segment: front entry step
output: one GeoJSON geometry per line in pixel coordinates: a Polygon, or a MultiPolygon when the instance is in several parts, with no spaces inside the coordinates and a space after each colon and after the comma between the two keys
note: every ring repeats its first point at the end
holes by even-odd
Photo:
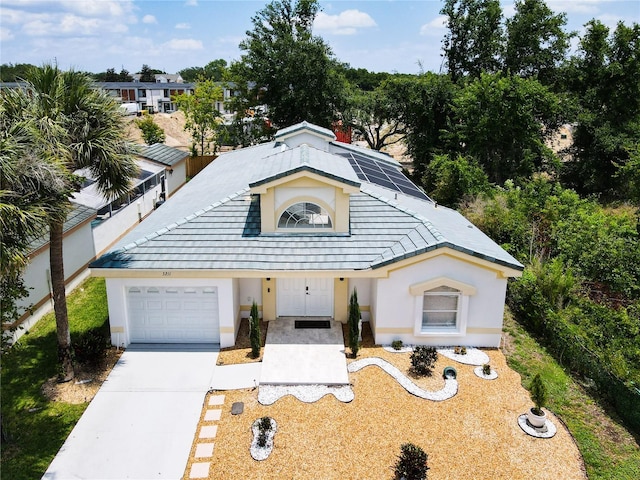
{"type": "Polygon", "coordinates": [[[279,318],[280,319],[270,322],[263,356],[260,385],[348,385],[349,381],[346,363],[345,349],[341,322],[330,321],[330,329],[295,329],[295,321],[310,321],[279,318]]]}

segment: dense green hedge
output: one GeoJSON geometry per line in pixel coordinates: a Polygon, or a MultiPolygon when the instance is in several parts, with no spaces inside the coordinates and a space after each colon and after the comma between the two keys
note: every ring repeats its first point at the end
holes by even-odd
{"type": "Polygon", "coordinates": [[[518,321],[545,343],[559,361],[583,378],[614,406],[631,428],[640,434],[640,303],[640,218],[638,209],[628,205],[604,206],[594,199],[585,199],[541,175],[519,186],[507,181],[504,188],[497,188],[462,207],[462,212],[486,233],[527,266],[521,278],[511,281],[507,300],[518,321]]]}
{"type": "Polygon", "coordinates": [[[508,301],[510,307],[518,319],[548,347],[560,363],[587,380],[597,392],[611,403],[630,428],[640,434],[640,355],[640,336],[637,313],[640,302],[627,308],[611,309],[577,296],[565,307],[557,308],[545,293],[542,282],[533,269],[526,269],[522,278],[510,283],[508,301]]]}

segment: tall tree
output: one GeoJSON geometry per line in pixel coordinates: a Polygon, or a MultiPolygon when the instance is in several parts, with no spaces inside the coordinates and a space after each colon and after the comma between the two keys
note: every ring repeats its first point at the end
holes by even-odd
{"type": "Polygon", "coordinates": [[[216,102],[223,101],[223,92],[220,86],[216,85],[212,80],[207,80],[202,82],[197,83],[192,94],[185,93],[175,97],[178,108],[184,112],[186,120],[185,129],[191,133],[193,141],[192,149],[201,155],[215,152],[216,147],[215,138],[218,126],[221,121],[221,114],[216,108],[216,102]]]}
{"type": "Polygon", "coordinates": [[[567,22],[566,13],[554,14],[543,0],[515,0],[515,13],[512,18],[506,20],[506,28],[507,36],[505,52],[504,65],[512,74],[528,77],[536,77],[542,84],[551,84],[555,79],[555,73],[560,63],[565,60],[569,46],[570,39],[573,35],[564,31],[567,22]]]}
{"type": "Polygon", "coordinates": [[[569,87],[577,100],[580,109],[574,134],[574,142],[571,151],[574,161],[566,164],[565,182],[582,193],[593,194],[603,194],[610,198],[619,198],[623,190],[619,188],[618,172],[629,172],[625,167],[629,161],[631,153],[637,151],[640,140],[640,36],[640,25],[636,23],[629,27],[620,22],[611,35],[608,27],[595,19],[587,24],[587,30],[581,40],[578,54],[568,68],[569,87]]]}
{"type": "Polygon", "coordinates": [[[313,36],[312,25],[320,6],[316,0],[274,0],[252,18],[253,29],[246,32],[247,37],[240,43],[240,49],[246,52],[240,59],[246,68],[240,69],[245,75],[238,80],[242,83],[253,83],[252,96],[268,106],[270,119],[278,126],[285,126],[306,120],[329,128],[342,106],[344,85],[335,68],[335,62],[330,47],[319,37],[313,36]]]}
{"type": "Polygon", "coordinates": [[[502,13],[499,0],[445,0],[444,5],[440,13],[447,17],[447,26],[448,30],[443,41],[444,56],[451,79],[456,82],[466,75],[478,78],[482,72],[493,73],[500,69],[503,46],[502,13]]]}
{"type": "Polygon", "coordinates": [[[358,89],[353,89],[347,101],[347,106],[343,113],[344,122],[364,137],[369,147],[374,150],[380,150],[384,147],[404,140],[405,129],[400,117],[401,103],[392,84],[384,82],[372,91],[365,91],[358,89]]]}
{"type": "Polygon", "coordinates": [[[140,82],[155,82],[155,74],[163,74],[167,72],[157,69],[153,69],[146,64],[143,64],[140,71],[136,73],[141,75],[140,82]]]}
{"type": "Polygon", "coordinates": [[[454,115],[452,105],[458,88],[447,75],[437,75],[429,72],[415,77],[389,79],[389,83],[400,100],[400,118],[405,128],[405,135],[407,150],[413,161],[413,178],[420,183],[427,167],[435,155],[447,153],[452,149],[447,131],[453,120],[454,115]]]}
{"type": "Polygon", "coordinates": [[[461,91],[454,101],[454,109],[457,119],[451,130],[455,135],[461,151],[476,158],[486,171],[491,182],[502,184],[508,179],[514,180],[528,177],[533,173],[542,169],[555,169],[556,158],[545,144],[545,138],[559,126],[560,122],[561,103],[558,97],[535,79],[524,79],[499,73],[493,75],[484,74],[461,91]]]}
{"type": "Polygon", "coordinates": [[[68,380],[75,375],[72,354],[67,310],[63,261],[63,224],[70,205],[70,196],[81,188],[81,178],[72,173],[78,169],[88,168],[97,181],[98,188],[103,194],[113,197],[119,196],[129,191],[131,179],[137,174],[137,167],[134,159],[135,147],[127,141],[119,104],[101,89],[95,88],[89,76],[75,71],[62,72],[56,66],[46,65],[30,71],[26,79],[26,87],[19,91],[31,108],[23,111],[38,118],[38,129],[46,131],[46,135],[31,132],[29,136],[30,150],[34,152],[48,151],[49,156],[38,156],[42,162],[48,163],[50,158],[54,158],[61,169],[56,177],[62,184],[61,194],[51,199],[51,208],[55,214],[48,218],[50,249],[50,268],[57,333],[59,359],[61,366],[61,379],[68,380]]]}
{"type": "Polygon", "coordinates": [[[179,73],[185,82],[193,82],[207,80],[212,80],[216,82],[219,82],[224,80],[227,74],[228,69],[226,60],[222,59],[218,59],[210,62],[204,67],[189,67],[179,71],[179,73]]]}
{"type": "MultiPolygon", "coordinates": [[[[52,206],[64,194],[64,185],[60,178],[62,170],[56,159],[61,149],[55,141],[49,142],[60,130],[54,125],[49,129],[46,124],[41,127],[33,105],[19,90],[7,89],[0,97],[0,317],[3,326],[14,324],[21,313],[16,302],[29,294],[22,277],[23,270],[27,266],[30,243],[36,238],[46,233],[47,219],[55,216],[57,212],[52,206]]],[[[4,351],[6,336],[2,335],[1,345],[4,351]]]]}

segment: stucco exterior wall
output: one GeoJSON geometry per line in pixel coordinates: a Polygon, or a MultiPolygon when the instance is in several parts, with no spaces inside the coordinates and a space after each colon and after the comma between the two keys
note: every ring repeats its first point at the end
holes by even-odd
{"type": "Polygon", "coordinates": [[[240,308],[241,318],[248,318],[250,313],[250,308],[254,300],[262,310],[262,279],[258,278],[242,279],[242,278],[238,280],[239,284],[239,288],[240,308]]]}
{"type": "Polygon", "coordinates": [[[186,159],[171,167],[172,173],[166,172],[167,188],[169,197],[175,193],[181,186],[185,184],[186,180],[186,159]]]}
{"type": "MultiPolygon", "coordinates": [[[[25,270],[23,278],[26,286],[31,287],[28,297],[18,301],[19,312],[24,314],[29,306],[37,307],[43,304],[50,295],[50,252],[48,246],[32,257],[29,264],[25,270]]],[[[65,278],[66,282],[72,277],[78,274],[95,256],[94,242],[90,222],[87,223],[66,234],[63,240],[63,249],[65,278]]]]}
{"type": "Polygon", "coordinates": [[[351,278],[349,280],[348,293],[349,299],[355,288],[357,289],[358,301],[361,311],[362,320],[366,321],[370,320],[371,300],[371,291],[373,280],[366,278],[351,278]]]}
{"type": "Polygon", "coordinates": [[[233,279],[207,278],[107,278],[106,283],[112,344],[125,347],[130,344],[128,309],[126,293],[127,287],[138,286],[148,287],[152,286],[163,287],[173,286],[180,287],[217,287],[218,293],[220,333],[220,347],[226,347],[233,346],[235,342],[238,308],[237,285],[233,279]]]}
{"type": "Polygon", "coordinates": [[[375,290],[375,306],[371,306],[375,317],[375,343],[388,344],[395,339],[401,339],[404,343],[438,345],[462,345],[492,347],[498,347],[501,339],[504,303],[506,291],[507,279],[499,277],[496,272],[452,257],[442,255],[423,262],[392,271],[388,278],[378,280],[375,290]],[[416,335],[416,324],[421,316],[421,304],[409,290],[409,286],[440,277],[445,277],[475,287],[476,293],[468,297],[468,315],[466,321],[466,326],[460,334],[439,335],[435,333],[416,335]]]}
{"type": "Polygon", "coordinates": [[[96,258],[101,255],[120,238],[125,235],[128,231],[139,223],[138,206],[138,202],[140,202],[140,212],[143,219],[154,210],[154,202],[158,200],[161,189],[160,185],[157,185],[126,207],[120,210],[114,215],[93,228],[93,241],[95,245],[96,258]]]}

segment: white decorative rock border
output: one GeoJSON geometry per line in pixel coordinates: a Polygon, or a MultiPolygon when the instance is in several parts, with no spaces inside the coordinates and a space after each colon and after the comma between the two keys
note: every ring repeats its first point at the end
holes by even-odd
{"type": "Polygon", "coordinates": [[[396,350],[392,346],[388,345],[384,345],[383,348],[386,351],[392,353],[409,353],[413,352],[414,345],[403,345],[400,349],[396,350]]]}
{"type": "Polygon", "coordinates": [[[483,379],[490,380],[492,380],[498,378],[498,374],[496,370],[491,369],[490,374],[486,376],[483,372],[483,367],[481,366],[477,366],[479,367],[474,368],[474,373],[479,377],[483,379]]]}
{"type": "Polygon", "coordinates": [[[467,353],[463,355],[454,353],[454,348],[445,348],[437,349],[438,353],[448,358],[460,363],[470,365],[481,365],[489,363],[490,359],[486,353],[473,347],[467,347],[467,353]]]}
{"type": "Polygon", "coordinates": [[[275,434],[277,431],[277,422],[272,418],[270,418],[271,422],[271,429],[267,431],[267,438],[265,446],[263,447],[258,446],[258,438],[260,431],[258,425],[261,419],[256,419],[253,423],[251,429],[253,434],[253,438],[250,449],[251,456],[256,460],[261,461],[266,459],[272,451],[274,446],[273,442],[275,434]]]}
{"type": "Polygon", "coordinates": [[[339,386],[315,385],[260,385],[258,395],[258,402],[263,405],[271,405],[281,398],[287,395],[292,395],[298,399],[306,403],[312,403],[317,401],[326,395],[332,394],[340,401],[346,403],[350,402],[354,399],[354,395],[353,391],[349,385],[339,386]]]}
{"type": "Polygon", "coordinates": [[[365,358],[353,362],[348,365],[348,372],[356,372],[367,366],[373,365],[379,367],[398,381],[398,383],[410,393],[420,398],[436,401],[441,401],[449,399],[456,395],[458,388],[458,382],[454,379],[445,379],[445,385],[441,390],[433,392],[427,391],[422,389],[416,385],[397,368],[385,360],[377,357],[365,358]]]}
{"type": "Polygon", "coordinates": [[[536,428],[532,426],[528,423],[526,414],[521,414],[518,418],[518,423],[522,430],[529,435],[538,438],[551,438],[556,434],[557,430],[555,424],[546,418],[544,427],[540,428],[536,428]]]}

